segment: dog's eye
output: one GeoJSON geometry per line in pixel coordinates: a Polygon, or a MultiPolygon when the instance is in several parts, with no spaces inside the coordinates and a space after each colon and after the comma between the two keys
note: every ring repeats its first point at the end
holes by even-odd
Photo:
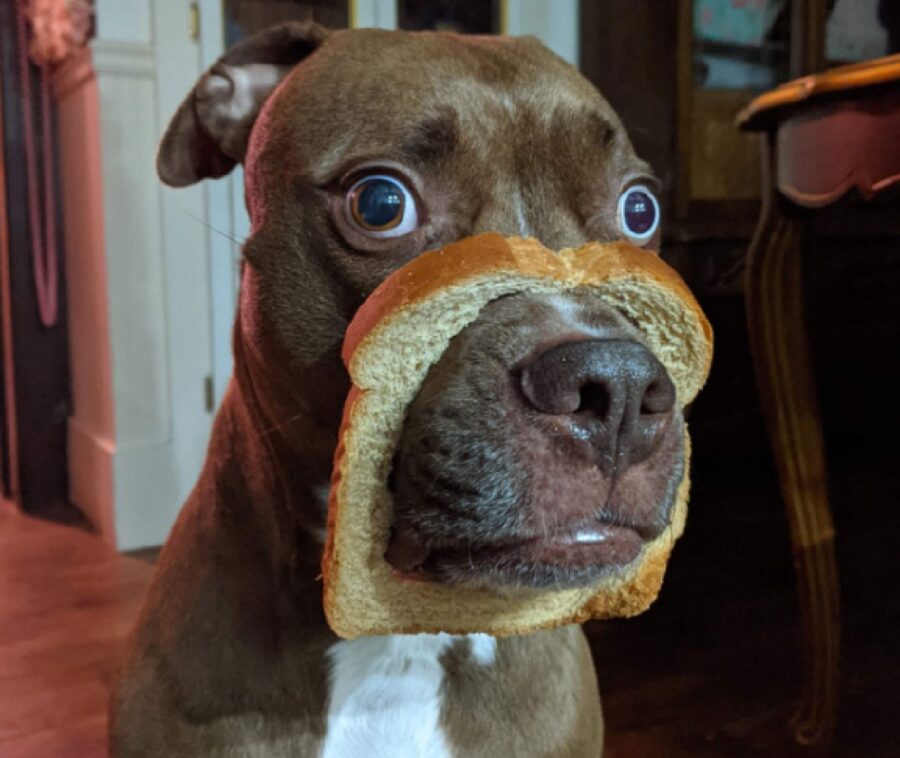
{"type": "Polygon", "coordinates": [[[399,237],[412,231],[418,226],[418,217],[415,200],[409,189],[399,179],[386,175],[368,175],[353,184],[346,196],[346,206],[349,219],[367,235],[376,238],[399,237]]]}
{"type": "Polygon", "coordinates": [[[634,244],[643,245],[653,237],[658,228],[660,219],[660,211],[658,202],[653,192],[643,185],[636,185],[629,188],[620,196],[618,204],[618,223],[621,230],[628,239],[634,244]]]}

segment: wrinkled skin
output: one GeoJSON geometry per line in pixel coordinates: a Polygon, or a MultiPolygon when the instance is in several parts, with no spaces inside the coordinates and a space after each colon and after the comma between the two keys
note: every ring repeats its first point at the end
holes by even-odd
{"type": "MultiPolygon", "coordinates": [[[[111,750],[117,755],[317,755],[328,735],[328,652],[337,641],[323,618],[319,577],[328,485],[348,377],[339,355],[344,333],[358,306],[387,275],[424,251],[485,231],[536,237],[552,249],[620,238],[615,206],[624,188],[636,182],[655,183],[608,103],[576,71],[531,39],[489,39],[360,30],[329,33],[313,24],[294,24],[255,36],[230,51],[188,95],[161,142],[158,167],[165,182],[180,186],[223,175],[243,161],[252,232],[244,247],[241,294],[234,334],[235,376],[215,420],[207,463],[160,557],[157,573],[130,642],[111,704],[111,750]],[[415,198],[419,221],[408,234],[377,239],[361,230],[346,211],[346,192],[371,167],[403,179],[415,198]]],[[[637,345],[639,334],[604,302],[583,302],[575,325],[560,305],[512,296],[489,306],[430,373],[409,415],[394,480],[398,493],[398,527],[432,552],[431,581],[546,584],[584,582],[607,566],[625,563],[637,539],[650,538],[667,520],[672,485],[681,475],[680,414],[663,412],[653,453],[644,462],[624,469],[564,435],[556,435],[549,414],[535,412],[511,392],[512,371],[529,372],[517,362],[552,343],[603,333],[637,345]],[[592,518],[633,526],[621,549],[592,554],[554,545],[554,529],[573,529],[592,518]],[[453,559],[456,548],[539,534],[550,540],[537,551],[492,564],[491,554],[472,572],[453,559]],[[469,493],[450,510],[451,492],[469,493]],[[425,481],[439,466],[445,481],[425,481]]],[[[601,752],[602,732],[597,688],[586,640],[578,628],[567,627],[497,642],[495,663],[487,667],[473,660],[466,640],[459,640],[443,658],[440,723],[452,754],[469,756],[542,755],[583,757],[601,752]]]]}

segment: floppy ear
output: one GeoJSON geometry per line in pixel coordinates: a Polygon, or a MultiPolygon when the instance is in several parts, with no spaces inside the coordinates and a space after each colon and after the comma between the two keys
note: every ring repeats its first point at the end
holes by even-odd
{"type": "Polygon", "coordinates": [[[175,187],[190,185],[208,177],[217,178],[229,173],[244,157],[250,133],[262,105],[282,79],[301,61],[317,49],[328,35],[328,30],[314,22],[290,22],[266,30],[243,40],[229,50],[201,77],[175,113],[161,141],[157,157],[157,170],[162,182],[175,187]]]}

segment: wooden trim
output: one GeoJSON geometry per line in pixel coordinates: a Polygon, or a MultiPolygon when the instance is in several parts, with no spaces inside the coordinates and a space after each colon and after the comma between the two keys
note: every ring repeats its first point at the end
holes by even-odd
{"type": "Polygon", "coordinates": [[[825,0],[794,0],[791,4],[790,29],[790,75],[795,78],[821,71],[825,64],[825,40],[828,11],[825,0]]]}
{"type": "Polygon", "coordinates": [[[693,0],[679,0],[677,30],[677,91],[676,108],[677,130],[677,146],[675,160],[676,183],[675,192],[675,216],[677,220],[687,219],[690,205],[691,134],[693,95],[693,0]]]}
{"type": "MultiPolygon", "coordinates": [[[[6,442],[9,471],[9,479],[8,484],[11,496],[17,504],[20,490],[18,451],[18,423],[16,410],[15,375],[14,368],[10,268],[10,251],[8,230],[3,112],[0,108],[0,347],[3,376],[6,429],[6,442]]],[[[0,78],[0,103],[3,102],[3,82],[0,78]]]]}
{"type": "Polygon", "coordinates": [[[739,127],[746,130],[765,130],[778,118],[777,112],[784,108],[828,94],[855,90],[867,87],[896,83],[900,86],[900,53],[871,61],[834,68],[820,74],[808,76],[788,82],[756,98],[738,114],[736,121],[739,127]]]}

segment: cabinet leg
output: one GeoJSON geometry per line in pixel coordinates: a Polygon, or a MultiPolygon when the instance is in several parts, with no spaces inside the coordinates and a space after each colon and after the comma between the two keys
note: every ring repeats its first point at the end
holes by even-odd
{"type": "Polygon", "coordinates": [[[763,220],[752,243],[748,259],[746,304],[749,330],[763,410],[778,471],[789,527],[796,572],[804,640],[803,685],[799,707],[791,723],[795,741],[800,745],[827,749],[832,736],[837,702],[840,634],[839,593],[834,547],[834,532],[828,498],[821,425],[803,312],[801,270],[803,223],[784,215],[771,197],[763,220]]]}

